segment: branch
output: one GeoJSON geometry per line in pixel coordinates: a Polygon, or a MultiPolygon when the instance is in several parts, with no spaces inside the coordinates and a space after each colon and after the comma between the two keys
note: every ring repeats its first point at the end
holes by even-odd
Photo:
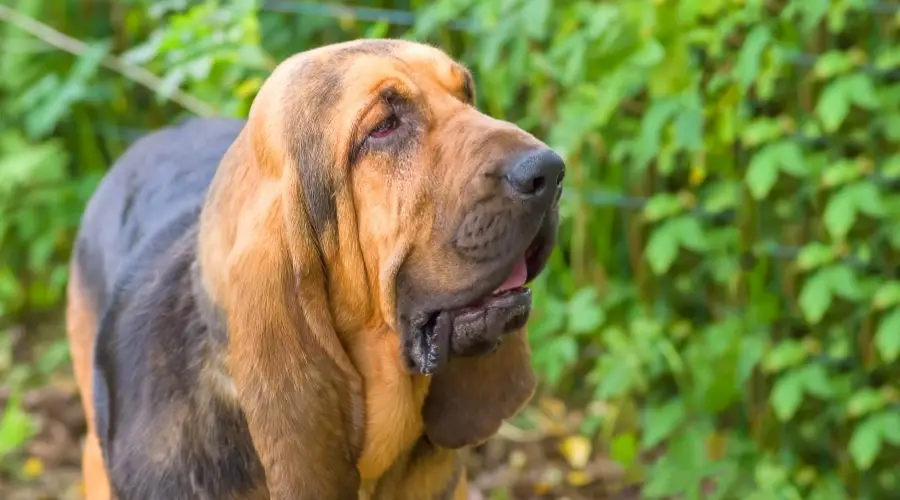
{"type": "MultiPolygon", "coordinates": [[[[88,50],[88,45],[81,41],[70,37],[28,16],[22,14],[0,3],[0,19],[25,31],[47,43],[61,50],[79,56],[88,50]]],[[[145,69],[128,63],[118,57],[111,55],[106,55],[101,62],[104,66],[138,83],[159,94],[162,83],[161,79],[145,69]]],[[[169,96],[169,99],[191,112],[200,116],[213,116],[217,114],[215,108],[209,104],[193,96],[178,89],[174,89],[169,96]]]]}

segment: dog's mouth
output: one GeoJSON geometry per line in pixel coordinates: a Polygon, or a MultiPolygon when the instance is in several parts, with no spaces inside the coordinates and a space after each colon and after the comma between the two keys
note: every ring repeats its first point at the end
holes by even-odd
{"type": "Polygon", "coordinates": [[[525,252],[514,264],[512,270],[507,276],[504,281],[488,294],[457,310],[461,311],[489,307],[494,303],[510,296],[523,294],[530,295],[530,291],[524,287],[542,272],[551,248],[546,248],[548,245],[543,235],[538,235],[525,252]]]}
{"type": "Polygon", "coordinates": [[[525,286],[543,271],[553,247],[555,227],[548,226],[540,231],[526,250],[513,264],[511,269],[499,284],[491,288],[489,292],[459,307],[451,307],[431,312],[422,326],[414,350],[418,352],[416,366],[420,372],[427,375],[435,373],[445,364],[448,356],[472,356],[488,354],[499,346],[505,334],[523,328],[528,321],[531,309],[531,291],[525,286]]]}

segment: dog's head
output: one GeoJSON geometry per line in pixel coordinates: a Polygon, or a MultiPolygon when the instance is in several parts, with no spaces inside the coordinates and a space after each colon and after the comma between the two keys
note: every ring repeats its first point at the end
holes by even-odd
{"type": "MultiPolygon", "coordinates": [[[[483,414],[506,417],[526,400],[533,388],[524,338],[520,334],[516,347],[498,347],[500,338],[518,335],[530,315],[531,295],[523,286],[541,272],[555,243],[558,204],[565,168],[563,160],[539,140],[513,124],[487,116],[474,107],[475,87],[469,71],[441,51],[426,45],[396,40],[359,40],[304,52],[282,63],[264,84],[252,106],[243,147],[249,149],[260,177],[245,176],[244,183],[278,186],[269,191],[243,189],[243,196],[272,197],[265,203],[281,205],[277,215],[252,218],[240,213],[255,210],[236,201],[217,201],[235,204],[247,229],[270,223],[280,224],[282,240],[302,297],[310,287],[322,287],[334,330],[341,339],[385,326],[401,337],[403,368],[414,374],[434,374],[432,394],[453,393],[453,397],[430,396],[426,408],[426,426],[446,412],[442,403],[479,389],[467,385],[497,385],[477,398],[498,400],[474,402],[483,414]],[[461,380],[465,376],[481,376],[481,381],[461,380]],[[490,406],[504,407],[492,414],[490,406]]],[[[459,445],[473,440],[464,435],[436,437],[443,445],[459,445]]]]}

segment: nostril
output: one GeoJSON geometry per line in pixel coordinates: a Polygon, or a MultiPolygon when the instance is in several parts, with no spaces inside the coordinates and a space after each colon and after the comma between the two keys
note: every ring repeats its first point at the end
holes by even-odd
{"type": "Polygon", "coordinates": [[[542,193],[547,183],[545,177],[541,176],[522,179],[518,179],[513,176],[506,176],[506,180],[515,190],[518,194],[525,196],[536,196],[542,193]]]}
{"type": "Polygon", "coordinates": [[[538,194],[545,188],[546,181],[544,177],[537,177],[532,181],[531,190],[530,194],[538,194]]]}

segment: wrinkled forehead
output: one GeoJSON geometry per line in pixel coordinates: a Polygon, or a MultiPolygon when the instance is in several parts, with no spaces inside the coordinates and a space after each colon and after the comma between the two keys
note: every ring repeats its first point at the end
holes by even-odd
{"type": "Polygon", "coordinates": [[[370,97],[380,88],[388,84],[403,88],[429,92],[444,92],[467,102],[472,102],[474,98],[474,85],[469,71],[442,51],[428,45],[396,40],[366,40],[328,46],[308,52],[295,66],[290,85],[308,98],[307,109],[321,115],[325,111],[354,106],[361,100],[370,97]]]}

